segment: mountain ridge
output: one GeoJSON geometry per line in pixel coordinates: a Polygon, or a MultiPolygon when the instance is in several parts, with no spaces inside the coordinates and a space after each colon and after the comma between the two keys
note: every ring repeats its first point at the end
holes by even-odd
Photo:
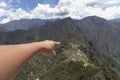
{"type": "Polygon", "coordinates": [[[55,20],[60,20],[58,19],[45,19],[47,20],[43,19],[23,19],[19,20],[14,20],[6,23],[0,24],[0,27],[9,31],[21,30],[19,29],[23,30],[21,29],[27,30],[33,27],[38,27],[36,26],[40,25],[38,26],[43,25],[48,22],[53,22],[55,20]]]}
{"type": "MultiPolygon", "coordinates": [[[[90,74],[86,75],[91,78],[88,79],[93,80],[117,80],[118,74],[116,71],[117,69],[119,72],[119,63],[117,63],[117,61],[119,62],[119,53],[116,53],[118,51],[114,48],[118,47],[117,43],[119,43],[117,29],[120,26],[117,26],[113,23],[111,23],[108,21],[104,19],[97,17],[88,17],[84,19],[76,21],[70,18],[67,18],[60,20],[52,22],[47,22],[46,24],[31,28],[27,30],[19,30],[7,32],[1,32],[0,35],[0,43],[3,44],[10,44],[27,43],[35,41],[39,41],[48,39],[53,40],[61,41],[62,43],[60,47],[59,45],[56,49],[58,54],[57,53],[56,57],[46,58],[40,55],[39,57],[39,55],[32,59],[29,63],[23,70],[16,78],[16,80],[21,80],[21,78],[23,78],[22,80],[30,79],[32,80],[37,78],[45,80],[53,80],[60,79],[64,80],[65,76],[72,79],[72,76],[66,75],[69,74],[69,70],[71,73],[74,67],[75,67],[79,68],[79,72],[75,71],[76,72],[80,74],[80,65],[84,71],[82,77],[84,74],[83,80],[87,78],[85,76],[84,72],[85,73],[90,70],[90,74]],[[79,50],[84,53],[85,53],[85,56],[89,59],[88,63],[92,64],[96,65],[93,67],[97,67],[100,68],[96,70],[93,68],[89,66],[91,68],[83,68],[84,64],[85,58],[80,56],[81,54],[78,56],[76,56],[78,52],[77,51],[79,50]],[[64,75],[60,77],[56,75],[56,78],[54,75],[54,78],[49,76],[51,73],[55,73],[53,71],[57,71],[60,70],[59,72],[61,73],[58,74],[62,75],[61,72],[64,73],[64,75]],[[57,67],[58,64],[65,65],[65,67],[57,67]],[[67,64],[66,62],[62,64],[61,62],[66,60],[69,59],[67,64]],[[109,49],[112,49],[114,53],[115,53],[117,54],[110,53],[109,49]],[[77,60],[80,62],[78,66],[73,66],[77,64],[77,60]],[[49,77],[49,79],[45,79],[45,77],[49,77]],[[61,68],[62,69],[66,72],[62,72],[61,68]],[[98,19],[101,21],[96,22],[97,20],[98,19]],[[50,69],[54,70],[49,72],[50,69]],[[100,73],[96,73],[97,70],[100,73]],[[94,74],[94,70],[95,72],[96,74],[95,76],[94,74]],[[73,61],[71,64],[71,60],[73,61]],[[81,62],[80,60],[82,60],[82,64],[81,62]],[[70,68],[67,66],[71,66],[70,68]],[[93,69],[93,73],[91,72],[93,69]],[[44,67],[48,66],[47,67],[47,68],[44,67]],[[44,73],[46,74],[41,74],[44,73]]],[[[75,78],[81,78],[81,75],[74,75],[74,79],[79,80],[75,78]]]]}

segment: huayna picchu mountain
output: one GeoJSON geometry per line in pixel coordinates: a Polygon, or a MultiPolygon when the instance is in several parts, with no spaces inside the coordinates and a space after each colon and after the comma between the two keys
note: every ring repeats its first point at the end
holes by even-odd
{"type": "Polygon", "coordinates": [[[74,20],[70,18],[67,18],[45,23],[44,25],[36,26],[38,27],[33,27],[27,30],[19,30],[4,32],[0,32],[0,44],[10,44],[27,43],[35,41],[39,41],[48,39],[52,40],[56,40],[61,42],[61,45],[55,48],[56,52],[57,52],[56,56],[47,57],[40,55],[36,55],[15,78],[15,80],[119,80],[120,66],[120,58],[119,60],[120,52],[120,38],[119,33],[120,27],[116,23],[94,16],[90,16],[92,17],[87,17],[81,20],[74,20]]]}

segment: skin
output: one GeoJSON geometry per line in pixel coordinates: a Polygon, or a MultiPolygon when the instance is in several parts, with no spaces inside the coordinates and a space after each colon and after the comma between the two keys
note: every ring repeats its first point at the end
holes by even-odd
{"type": "Polygon", "coordinates": [[[24,44],[12,45],[1,45],[0,48],[0,80],[11,80],[24,66],[32,57],[39,53],[46,56],[53,55],[55,55],[56,54],[54,50],[52,49],[56,46],[60,44],[60,42],[52,41],[48,40],[44,40],[46,41],[36,42],[24,44]]]}

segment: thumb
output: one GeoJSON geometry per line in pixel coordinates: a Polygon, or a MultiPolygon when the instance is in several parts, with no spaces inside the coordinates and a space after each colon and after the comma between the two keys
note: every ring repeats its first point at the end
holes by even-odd
{"type": "Polygon", "coordinates": [[[43,53],[43,55],[48,56],[56,55],[56,54],[55,50],[49,50],[49,52],[45,53],[43,53]]]}
{"type": "Polygon", "coordinates": [[[55,55],[56,55],[56,54],[55,50],[52,50],[52,54],[55,55]]]}

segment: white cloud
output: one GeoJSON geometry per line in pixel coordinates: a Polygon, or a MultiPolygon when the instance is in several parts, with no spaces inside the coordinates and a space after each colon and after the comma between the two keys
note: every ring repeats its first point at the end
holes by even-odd
{"type": "Polygon", "coordinates": [[[98,3],[110,4],[111,4],[111,5],[120,3],[120,0],[100,0],[102,1],[98,3]]]}
{"type": "MultiPolygon", "coordinates": [[[[1,22],[1,23],[5,23],[12,20],[17,20],[21,19],[26,18],[30,19],[30,15],[31,17],[30,13],[20,8],[14,11],[12,10],[10,11],[4,10],[0,10],[0,12],[2,15],[3,16],[7,16],[7,18],[4,18],[1,22]]],[[[0,14],[0,16],[1,16],[1,15],[0,14]]]]}
{"type": "MultiPolygon", "coordinates": [[[[27,19],[36,18],[48,19],[55,18],[61,18],[68,17],[68,16],[73,18],[75,19],[79,19],[83,18],[87,16],[91,16],[94,15],[108,19],[120,18],[120,1],[118,0],[59,0],[58,4],[54,7],[52,7],[48,4],[42,4],[38,3],[38,4],[33,10],[29,11],[29,12],[20,8],[16,9],[12,8],[6,9],[2,7],[0,7],[0,16],[6,16],[6,18],[5,18],[0,22],[3,23],[13,20],[18,20],[24,18],[29,18],[27,19]]],[[[5,8],[5,5],[4,6],[5,8]]]]}
{"type": "Polygon", "coordinates": [[[6,8],[7,6],[8,5],[4,2],[0,2],[0,8],[6,8]]]}

